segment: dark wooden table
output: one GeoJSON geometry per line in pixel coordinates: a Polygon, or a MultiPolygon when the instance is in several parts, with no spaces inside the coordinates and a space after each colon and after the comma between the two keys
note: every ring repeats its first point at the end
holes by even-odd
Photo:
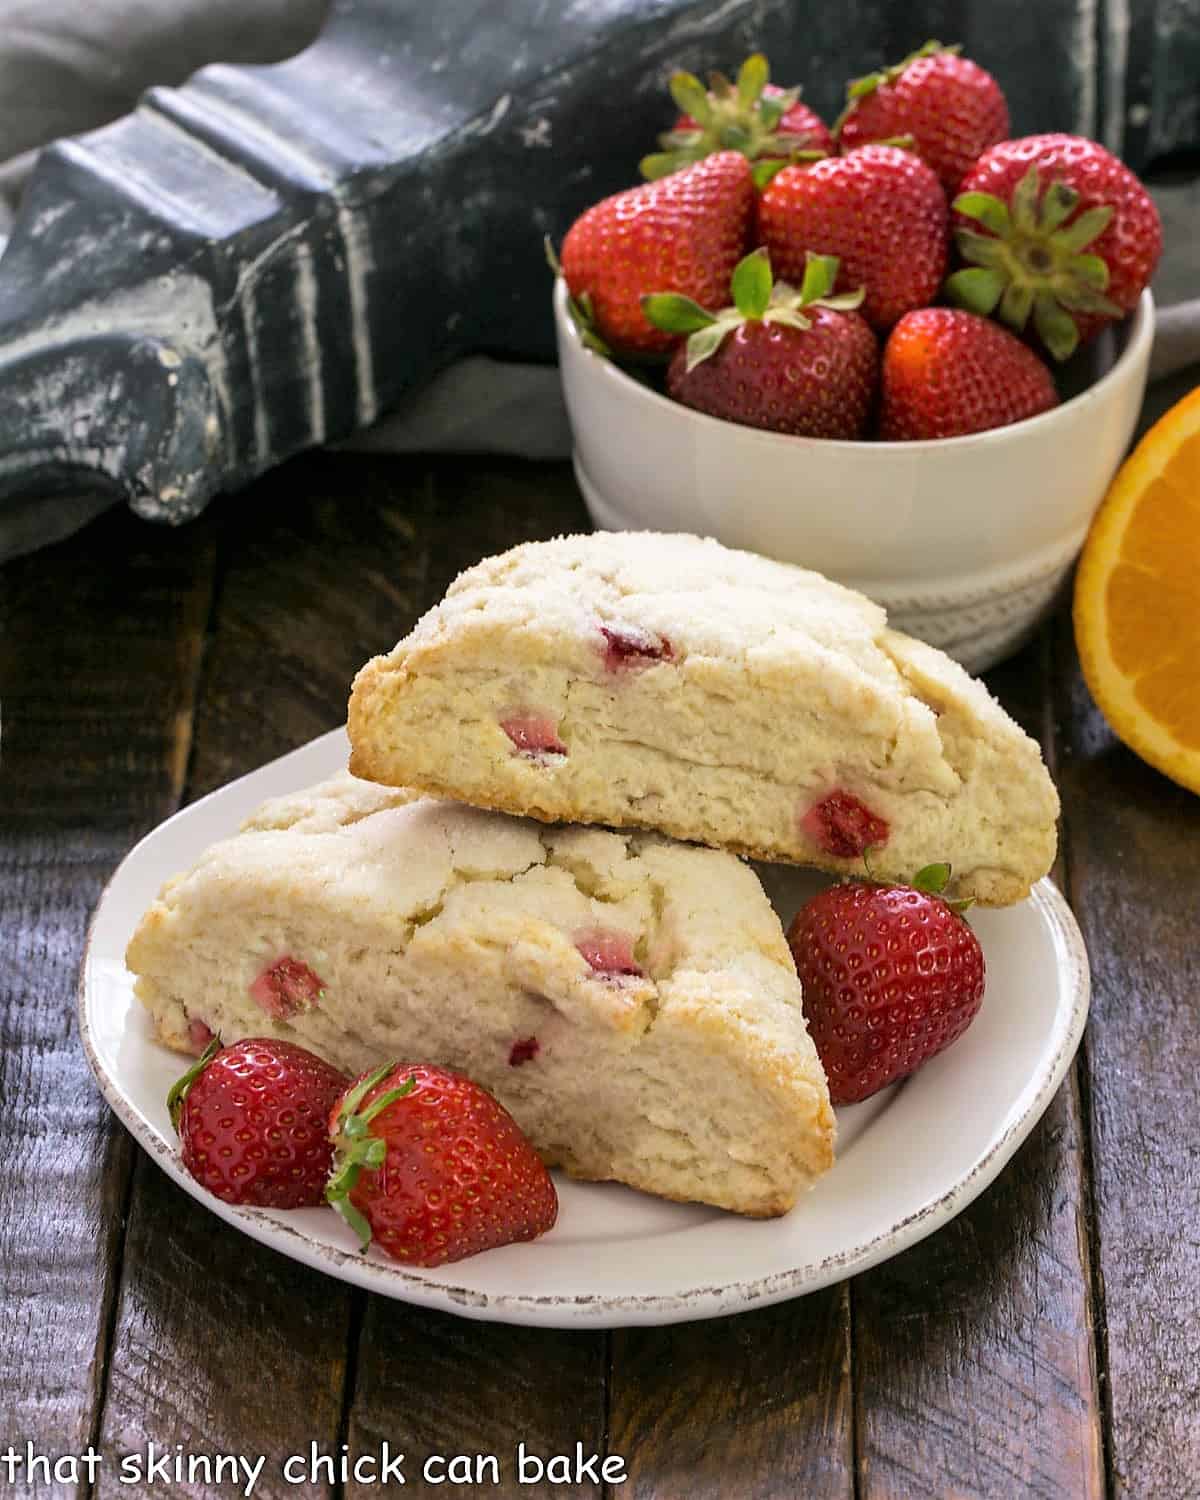
{"type": "Polygon", "coordinates": [[[1044,1120],[995,1184],[955,1222],[904,1255],[848,1283],[775,1308],[702,1324],[601,1333],[549,1332],[469,1322],[365,1295],[252,1244],[187,1197],[134,1147],[93,1086],[76,1037],[74,989],[87,918],[109,873],[136,839],[179,806],[341,722],[351,674],[371,654],[394,643],[463,567],[490,551],[588,524],[568,469],[488,460],[419,460],[323,454],[296,460],[182,531],[157,530],[114,510],[71,541],[1,568],[0,989],[0,1493],[236,1495],[237,1485],[120,1485],[119,1456],[148,1447],[267,1456],[256,1496],[369,1495],[368,1484],[286,1485],[278,1464],[313,1443],[332,1453],[405,1452],[408,1495],[463,1493],[419,1478],[426,1454],[498,1454],[505,1481],[469,1493],[597,1495],[603,1484],[518,1487],[511,1458],[520,1439],[536,1452],[621,1454],[629,1477],[611,1495],[696,1500],[919,1500],[923,1497],[1190,1497],[1200,1495],[1200,961],[1200,804],[1114,742],[1082,686],[1065,618],[989,679],[994,690],[1043,744],[1064,796],[1064,848],[1058,873],[1085,932],[1094,970],[1093,1013],[1080,1057],[1044,1120]],[[100,1451],[95,1484],[9,1482],[2,1455],[8,1443],[52,1458],[100,1451]]]}

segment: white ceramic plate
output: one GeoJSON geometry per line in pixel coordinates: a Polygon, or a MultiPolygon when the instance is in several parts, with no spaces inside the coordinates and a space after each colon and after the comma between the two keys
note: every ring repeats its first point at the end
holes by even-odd
{"type": "MultiPolygon", "coordinates": [[[[1043,880],[1026,903],[1001,911],[977,910],[971,918],[985,949],[989,982],[982,1011],[964,1038],[908,1082],[840,1113],[838,1164],[788,1216],[773,1221],[749,1221],[709,1208],[671,1204],[615,1185],[577,1184],[559,1177],[560,1217],[554,1231],[530,1245],[509,1246],[432,1272],[401,1268],[374,1250],[362,1258],[350,1233],[330,1210],[274,1212],[232,1208],[205,1194],[181,1168],[163,1101],[182,1061],[154,1041],[122,958],[138,918],[167,877],[189,865],[211,841],[232,832],[263,799],[308,786],[345,765],[346,740],[337,730],[189,806],[141,841],[116,872],[97,907],[80,983],[80,1027],[84,1048],[106,1099],[141,1144],[182,1187],[235,1227],[303,1263],[388,1296],[472,1317],[535,1325],[593,1328],[697,1319],[758,1307],[817,1289],[894,1255],[946,1223],[993,1180],[1047,1107],[1067,1070],[1085,1024],[1089,990],[1087,959],[1073,918],[1054,886],[1043,880]]],[[[784,867],[762,867],[763,879],[785,922],[822,880],[784,867]]]]}

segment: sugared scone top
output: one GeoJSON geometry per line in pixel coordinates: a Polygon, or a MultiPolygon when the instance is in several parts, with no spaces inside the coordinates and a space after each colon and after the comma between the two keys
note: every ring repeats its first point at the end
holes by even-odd
{"type": "Polygon", "coordinates": [[[599,533],[523,545],[467,570],[395,650],[367,665],[355,684],[349,715],[355,773],[386,781],[407,779],[430,791],[532,816],[643,826],[751,854],[861,873],[862,849],[870,847],[880,874],[902,879],[933,859],[954,864],[958,891],[994,903],[1019,899],[1052,863],[1058,802],[1038,749],[979,684],[944,654],[889,629],[881,607],[820,575],[690,535],[599,533]]]}

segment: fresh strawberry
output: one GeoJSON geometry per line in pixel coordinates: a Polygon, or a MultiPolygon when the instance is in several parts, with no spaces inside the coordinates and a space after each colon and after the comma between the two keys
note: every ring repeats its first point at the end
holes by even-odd
{"type": "Polygon", "coordinates": [[[656,325],[690,335],[670,361],[666,385],[672,398],[714,417],[788,434],[853,439],[863,430],[875,390],[879,352],[872,332],[853,309],[861,300],[861,293],[829,296],[838,271],[835,257],[809,256],[799,292],[782,283],[773,286],[768,252],[759,248],[739,263],[731,282],[734,305],[715,314],[680,296],[668,294],[645,298],[646,313],[656,325]]]}
{"type": "Polygon", "coordinates": [[[174,1085],[167,1100],[170,1117],[180,1139],[183,1165],[197,1181],[227,1203],[283,1209],[321,1205],[334,1154],[327,1135],[328,1112],[347,1086],[347,1076],[302,1047],[268,1038],[251,1038],[224,1047],[214,1038],[197,1062],[174,1085]]]}
{"type": "Polygon", "coordinates": [[[999,143],[986,152],[965,177],[954,203],[957,246],[970,267],[951,275],[945,290],[956,303],[980,314],[995,314],[1018,333],[1031,321],[1042,344],[1060,361],[1110,321],[1132,311],[1156,267],[1162,244],[1161,222],[1154,203],[1136,176],[1098,143],[1074,135],[1048,134],[999,143]]]}
{"type": "Polygon", "coordinates": [[[745,60],[734,83],[719,73],[712,73],[708,89],[692,74],[677,71],[670,80],[671,95],[682,112],[671,130],[659,138],[663,149],[642,159],[642,175],[653,181],[720,150],[739,150],[750,162],[767,162],[828,154],[835,150],[832,134],[817,114],[799,101],[799,89],[786,90],[769,83],[768,60],[760,53],[745,60]]]}
{"type": "Polygon", "coordinates": [[[670,350],[676,339],[648,323],[640,306],[643,294],[660,290],[677,292],[707,305],[723,298],[733,270],[747,246],[755,195],[749,163],[741,153],[726,150],[658,181],[648,182],[600,201],[581,215],[570,228],[562,244],[561,266],[572,300],[572,311],[587,343],[603,352],[658,355],[670,350]]]}
{"type": "Polygon", "coordinates": [[[924,869],[910,886],[846,882],[827,889],[803,906],[789,928],[788,939],[802,986],[807,1024],[828,1078],[831,1099],[836,1105],[857,1102],[912,1072],[959,1037],[978,1013],[985,988],[985,961],[979,941],[963,917],[938,894],[950,876],[947,865],[924,869]]]}
{"type": "Polygon", "coordinates": [[[807,252],[839,257],[841,268],[837,286],[842,291],[862,286],[866,291],[861,313],[874,328],[887,329],[906,312],[928,304],[936,296],[946,269],[948,250],[948,213],[945,196],[933,170],[912,153],[889,145],[864,146],[842,158],[827,158],[811,166],[786,166],[766,186],[759,203],[759,233],[778,275],[796,281],[803,275],[807,252]]]}
{"type": "Polygon", "coordinates": [[[1050,372],[1038,356],[1013,334],[987,318],[957,309],[929,308],[906,314],[893,329],[883,352],[880,436],[887,440],[946,438],[1008,425],[1051,409],[1060,401],[1050,372]]]}
{"type": "Polygon", "coordinates": [[[328,1126],[338,1154],[326,1196],[360,1238],[364,1251],[373,1237],[387,1254],[410,1265],[437,1266],[504,1244],[532,1239],[552,1228],[557,1216],[557,1196],[548,1172],[509,1113],[481,1087],[461,1075],[433,1065],[395,1063],[360,1077],[333,1107],[328,1126]]]}
{"type": "Polygon", "coordinates": [[[1009,136],[1009,113],[1006,98],[994,78],[977,64],[958,55],[961,49],[931,41],[898,64],[855,80],[847,86],[847,104],[836,128],[842,151],[849,151],[868,143],[911,136],[914,150],[934,169],[947,195],[953,195],[966,172],[985,149],[1009,136]]]}

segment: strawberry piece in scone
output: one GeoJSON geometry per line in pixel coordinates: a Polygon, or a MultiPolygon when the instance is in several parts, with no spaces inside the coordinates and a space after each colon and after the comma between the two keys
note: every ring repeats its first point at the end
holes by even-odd
{"type": "Polygon", "coordinates": [[[414,785],[432,794],[550,821],[646,828],[744,854],[861,875],[865,850],[876,878],[902,880],[935,859],[953,865],[952,895],[1000,905],[1021,899],[1051,865],[1056,845],[1057,796],[1037,747],[978,683],[940,651],[889,629],[882,607],[814,573],[689,535],[604,532],[521,546],[469,569],[393,651],[370,662],[356,679],[349,710],[353,773],[386,785],[414,785]],[[509,719],[513,703],[538,704],[569,754],[516,754],[509,719]]]}

